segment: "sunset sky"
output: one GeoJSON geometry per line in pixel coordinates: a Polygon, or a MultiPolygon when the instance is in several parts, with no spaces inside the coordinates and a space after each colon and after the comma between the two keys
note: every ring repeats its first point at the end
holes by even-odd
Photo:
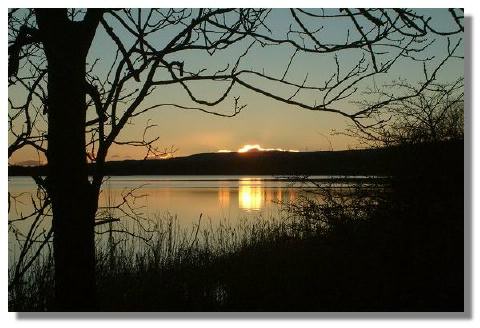
{"type": "MultiPolygon", "coordinates": [[[[134,120],[120,135],[120,140],[140,139],[147,122],[158,126],[149,130],[148,137],[160,136],[157,146],[177,149],[174,156],[181,156],[203,152],[216,152],[220,150],[230,150],[235,151],[247,144],[253,145],[257,144],[264,148],[276,148],[302,151],[325,150],[337,150],[358,147],[359,143],[355,140],[341,135],[331,135],[332,130],[342,131],[350,123],[347,119],[336,114],[310,111],[279,102],[248,90],[239,86],[235,86],[230,96],[223,102],[211,109],[221,113],[231,113],[233,109],[233,96],[240,96],[240,103],[247,105],[238,116],[232,118],[218,117],[190,109],[181,109],[170,106],[164,106],[153,110],[134,120]]],[[[308,72],[308,83],[313,84],[320,84],[327,79],[335,68],[333,56],[310,54],[297,54],[286,78],[301,83],[308,72]]],[[[255,46],[242,61],[243,66],[278,76],[282,76],[293,50],[287,47],[267,47],[255,46]]],[[[213,56],[195,53],[181,53],[178,59],[184,61],[186,68],[195,71],[204,68],[215,70],[224,67],[236,59],[248,45],[246,41],[213,56]]],[[[89,54],[89,63],[100,57],[96,69],[100,76],[106,69],[114,56],[112,41],[108,39],[104,30],[99,27],[89,54]]],[[[174,103],[190,107],[193,103],[188,99],[184,90],[177,86],[157,88],[145,101],[141,107],[146,108],[152,105],[174,103]]],[[[401,77],[414,82],[422,78],[422,65],[406,60],[400,60],[383,80],[377,80],[376,83],[386,82],[401,77]]],[[[267,25],[279,30],[287,31],[292,22],[292,17],[287,9],[274,9],[271,14],[267,25]]],[[[117,160],[132,158],[143,158],[145,150],[133,147],[112,146],[108,159],[117,160]]],[[[331,20],[324,32],[325,39],[342,40],[346,38],[346,26],[342,20],[331,20]]],[[[463,75],[463,61],[452,61],[440,72],[439,79],[443,81],[453,80],[463,75]]],[[[432,9],[422,11],[432,15],[438,27],[448,29],[453,23],[446,10],[432,9]]],[[[446,50],[446,39],[438,36],[435,42],[425,56],[435,56],[435,60],[442,59],[446,50]]],[[[206,83],[197,87],[196,92],[204,98],[212,98],[223,90],[222,86],[206,83]]],[[[338,54],[343,67],[348,68],[358,60],[362,52],[349,50],[338,54]]],[[[8,162],[15,163],[38,159],[36,153],[31,149],[25,149],[13,155],[8,162]]],[[[360,92],[354,98],[338,103],[338,107],[345,111],[353,110],[356,106],[351,101],[360,100],[360,92]]],[[[303,101],[314,104],[315,94],[298,94],[303,101]]],[[[9,90],[11,97],[23,97],[14,90],[9,90]]],[[[165,32],[165,40],[172,36],[165,32]]],[[[275,90],[280,93],[289,91],[275,90]]]]}

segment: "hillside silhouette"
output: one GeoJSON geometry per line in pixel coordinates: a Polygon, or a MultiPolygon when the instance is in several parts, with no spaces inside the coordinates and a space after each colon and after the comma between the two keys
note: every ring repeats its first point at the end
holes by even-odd
{"type": "MultiPolygon", "coordinates": [[[[463,146],[457,142],[443,142],[445,143],[416,146],[408,146],[354,150],[301,152],[263,151],[240,153],[202,153],[188,156],[154,160],[134,160],[110,161],[105,164],[105,174],[110,175],[250,175],[388,175],[402,169],[408,163],[414,165],[420,161],[437,161],[448,162],[457,158],[463,158],[463,146]]],[[[9,176],[32,175],[41,175],[45,173],[46,167],[27,167],[15,165],[9,167],[9,176]]],[[[93,167],[91,165],[88,170],[92,171],[93,167]]]]}

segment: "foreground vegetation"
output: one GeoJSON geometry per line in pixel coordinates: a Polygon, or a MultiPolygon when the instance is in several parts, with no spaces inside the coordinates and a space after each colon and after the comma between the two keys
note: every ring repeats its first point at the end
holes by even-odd
{"type": "MultiPolygon", "coordinates": [[[[418,153],[402,159],[402,171],[385,186],[363,185],[340,191],[329,188],[308,189],[297,203],[285,204],[282,218],[260,218],[233,226],[225,224],[200,226],[200,222],[188,231],[181,231],[174,217],[156,221],[155,225],[146,230],[129,230],[135,235],[102,235],[97,246],[97,309],[101,311],[464,311],[464,297],[463,162],[458,160],[464,149],[455,147],[446,152],[444,148],[435,150],[435,155],[420,168],[416,163],[419,156],[424,156],[425,149],[417,149],[418,153]]],[[[53,264],[48,252],[39,259],[22,282],[10,289],[10,311],[44,311],[53,309],[53,264]]]]}

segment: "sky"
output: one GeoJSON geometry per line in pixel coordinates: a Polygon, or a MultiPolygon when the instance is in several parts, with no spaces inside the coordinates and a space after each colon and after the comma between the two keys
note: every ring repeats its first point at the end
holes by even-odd
{"type": "MultiPolygon", "coordinates": [[[[174,156],[183,156],[196,153],[229,150],[235,151],[247,144],[257,144],[264,148],[277,148],[303,151],[326,150],[340,150],[360,147],[359,141],[332,131],[343,131],[351,122],[346,118],[337,114],[306,110],[302,108],[283,103],[236,85],[224,102],[210,109],[222,113],[232,112],[234,97],[240,97],[240,103],[247,106],[237,116],[230,118],[214,116],[195,110],[165,106],[150,111],[129,123],[119,136],[120,140],[141,140],[146,124],[156,124],[148,132],[147,137],[160,137],[156,145],[160,148],[175,149],[174,156]]],[[[299,53],[295,58],[286,77],[290,81],[301,83],[308,73],[307,83],[320,86],[336,69],[334,58],[329,55],[299,53]]],[[[262,47],[256,44],[243,59],[240,66],[281,78],[293,52],[288,46],[262,47]]],[[[194,71],[204,68],[214,71],[233,63],[249,44],[246,40],[212,56],[197,52],[179,53],[170,59],[185,62],[185,68],[194,71]]],[[[115,46],[103,29],[99,26],[88,56],[88,62],[93,63],[96,59],[100,59],[95,68],[97,75],[102,76],[113,59],[115,46]]],[[[177,86],[158,87],[145,100],[139,108],[165,103],[172,103],[190,106],[194,104],[183,89],[177,86]]],[[[422,78],[422,66],[409,60],[401,60],[391,70],[387,76],[379,77],[376,84],[403,77],[413,83],[422,78]]],[[[346,38],[348,24],[343,20],[329,19],[321,33],[322,40],[335,42],[346,38]]],[[[288,9],[273,9],[266,23],[275,33],[285,32],[294,21],[288,9]]],[[[146,150],[136,147],[114,146],[110,149],[108,160],[142,159],[146,150]]],[[[224,85],[208,83],[191,85],[197,96],[211,100],[224,89],[224,85]]],[[[418,10],[432,16],[435,26],[442,29],[452,28],[452,21],[444,9],[418,10]]],[[[440,80],[448,81],[463,75],[463,61],[455,60],[444,67],[439,76],[440,80]]],[[[431,65],[444,56],[446,48],[446,37],[437,37],[424,55],[435,57],[431,65]]],[[[341,69],[345,70],[358,62],[362,52],[349,50],[338,53],[341,69]]],[[[15,153],[9,160],[11,164],[39,159],[38,155],[30,148],[15,153]]],[[[292,94],[293,90],[255,79],[256,85],[284,96],[292,94]]],[[[360,100],[362,96],[358,94],[335,105],[343,111],[353,111],[356,107],[352,102],[360,100]]],[[[173,37],[176,31],[164,30],[157,34],[154,43],[163,44],[173,37]]],[[[319,96],[314,93],[298,93],[295,98],[312,105],[319,96]]],[[[132,40],[127,33],[122,34],[122,27],[112,22],[113,26],[127,45],[132,40]]],[[[23,96],[13,89],[8,91],[11,98],[23,96]]]]}

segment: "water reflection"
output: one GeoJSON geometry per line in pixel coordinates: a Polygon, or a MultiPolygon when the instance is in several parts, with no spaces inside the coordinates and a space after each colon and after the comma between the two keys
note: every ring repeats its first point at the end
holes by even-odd
{"type": "Polygon", "coordinates": [[[240,210],[253,211],[257,211],[271,206],[275,203],[278,204],[287,201],[293,202],[297,196],[297,190],[294,188],[288,187],[288,185],[280,186],[280,182],[270,182],[270,184],[263,179],[251,178],[239,178],[238,201],[238,206],[240,210]]]}
{"type": "MultiPolygon", "coordinates": [[[[114,177],[105,182],[99,201],[100,207],[122,204],[124,195],[127,191],[135,189],[134,194],[139,198],[129,199],[129,204],[141,217],[150,218],[163,217],[167,213],[177,215],[182,224],[190,228],[192,222],[197,222],[200,213],[214,222],[227,218],[233,221],[240,217],[264,215],[268,215],[278,210],[278,203],[294,200],[297,196],[298,191],[285,181],[281,181],[269,176],[227,176],[223,177],[209,176],[194,177],[156,176],[133,176],[129,177],[114,177]]],[[[9,213],[10,219],[15,219],[33,210],[30,200],[30,196],[35,197],[35,182],[30,178],[14,177],[9,179],[9,190],[12,195],[25,194],[9,213]]],[[[120,216],[125,215],[120,211],[113,213],[120,216]]]]}
{"type": "Polygon", "coordinates": [[[226,187],[220,187],[218,190],[218,199],[221,207],[228,207],[230,204],[230,188],[226,187]]]}
{"type": "Polygon", "coordinates": [[[239,203],[239,208],[244,210],[251,211],[257,211],[263,208],[265,202],[263,182],[260,179],[242,178],[239,181],[239,191],[238,195],[239,203]]]}

